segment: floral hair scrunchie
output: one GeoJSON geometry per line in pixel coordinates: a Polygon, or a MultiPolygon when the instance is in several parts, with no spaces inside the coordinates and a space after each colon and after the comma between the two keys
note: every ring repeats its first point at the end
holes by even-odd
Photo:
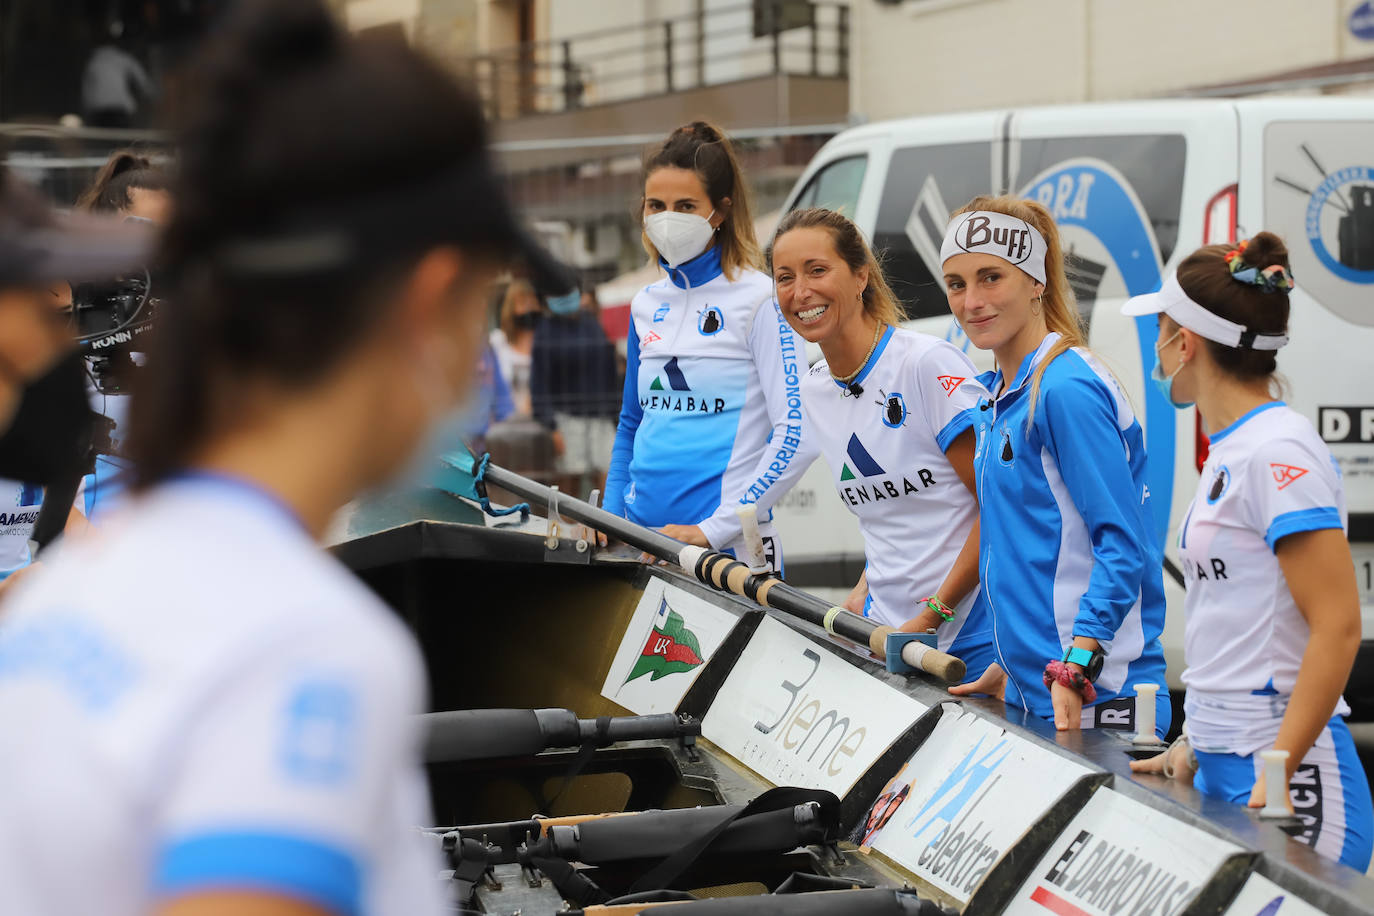
{"type": "Polygon", "coordinates": [[[1248,245],[1249,240],[1241,240],[1237,246],[1226,254],[1225,259],[1233,280],[1258,287],[1264,292],[1288,292],[1294,288],[1294,282],[1291,272],[1281,265],[1275,264],[1261,269],[1246,262],[1242,256],[1248,245]]]}

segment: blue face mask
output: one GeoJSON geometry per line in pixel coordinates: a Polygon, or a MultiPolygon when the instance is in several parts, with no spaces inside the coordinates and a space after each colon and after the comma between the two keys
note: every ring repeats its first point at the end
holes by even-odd
{"type": "Polygon", "coordinates": [[[1163,371],[1159,356],[1161,350],[1179,336],[1181,329],[1161,344],[1155,344],[1155,359],[1153,368],[1151,372],[1151,379],[1159,390],[1172,406],[1182,409],[1192,406],[1194,402],[1176,402],[1172,395],[1172,387],[1174,379],[1185,365],[1182,361],[1173,372],[1167,375],[1163,371]]]}
{"type": "Polygon", "coordinates": [[[547,298],[546,303],[552,314],[567,316],[575,313],[580,309],[581,299],[581,294],[579,290],[575,289],[560,296],[552,296],[547,298]]]}

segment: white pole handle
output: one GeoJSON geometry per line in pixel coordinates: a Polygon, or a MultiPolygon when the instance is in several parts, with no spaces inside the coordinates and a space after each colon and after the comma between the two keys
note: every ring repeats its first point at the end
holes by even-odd
{"type": "Polygon", "coordinates": [[[1133,685],[1136,693],[1135,718],[1137,725],[1137,732],[1133,739],[1134,744],[1161,744],[1156,734],[1156,702],[1159,685],[1152,683],[1139,683],[1133,685]]]}
{"type": "Polygon", "coordinates": [[[1285,750],[1270,749],[1259,752],[1263,763],[1266,786],[1265,806],[1260,811],[1260,818],[1287,818],[1291,814],[1288,804],[1289,788],[1286,776],[1286,763],[1290,753],[1285,750]]]}
{"type": "Polygon", "coordinates": [[[772,570],[767,562],[763,543],[757,520],[756,506],[750,504],[734,509],[741,522],[744,548],[744,555],[738,558],[747,565],[751,573],[762,573],[772,570]]]}

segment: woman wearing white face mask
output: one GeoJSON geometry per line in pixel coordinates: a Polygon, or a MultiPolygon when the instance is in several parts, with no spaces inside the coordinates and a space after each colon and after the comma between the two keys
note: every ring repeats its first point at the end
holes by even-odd
{"type": "Polygon", "coordinates": [[[1265,781],[1258,752],[1271,748],[1287,751],[1287,775],[1293,798],[1321,799],[1298,810],[1304,829],[1296,837],[1322,854],[1363,872],[1374,848],[1374,805],[1345,717],[1350,711],[1342,696],[1360,641],[1360,604],[1345,527],[1347,521],[1341,475],[1330,452],[1307,419],[1275,398],[1276,353],[1287,341],[1289,275],[1287,250],[1277,236],[1265,231],[1235,246],[1210,245],[1189,254],[1159,292],[1130,300],[1122,310],[1127,316],[1158,314],[1159,328],[1153,377],[1171,403],[1180,408],[1195,404],[1211,440],[1196,494],[1178,536],[1187,585],[1185,649],[1186,738],[1159,757],[1131,763],[1136,771],[1176,774],[1206,794],[1256,808],[1266,803],[1265,781]]]}
{"type": "Polygon", "coordinates": [[[0,759],[0,912],[284,916],[327,913],[434,914],[445,912],[437,853],[414,828],[429,822],[416,713],[424,711],[424,670],[415,640],[390,610],[315,543],[337,508],[403,469],[438,418],[450,416],[475,374],[486,288],[508,256],[521,254],[539,276],[561,273],[517,228],[487,158],[480,100],[403,43],[346,36],[316,0],[240,2],[201,54],[182,139],[177,205],[163,251],[178,307],[163,312],[131,415],[128,447],[137,472],[130,501],[17,589],[0,622],[0,730],[15,737],[0,759]],[[83,862],[89,880],[69,880],[72,856],[83,862]]]}
{"type": "Polygon", "coordinates": [[[624,395],[605,495],[606,509],[695,545],[727,550],[740,548],[741,525],[735,509],[756,504],[769,562],[779,571],[783,560],[770,526],[771,507],[805,469],[810,446],[803,430],[799,375],[805,371],[804,350],[774,303],[771,279],[760,271],[762,257],[754,235],[743,176],[728,140],[714,126],[696,121],[673,132],[646,161],[643,206],[645,248],[668,275],[640,292],[633,300],[624,395]]]}

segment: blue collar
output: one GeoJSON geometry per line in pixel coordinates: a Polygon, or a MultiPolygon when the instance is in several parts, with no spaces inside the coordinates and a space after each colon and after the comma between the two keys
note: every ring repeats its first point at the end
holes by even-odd
{"type": "Polygon", "coordinates": [[[257,482],[247,478],[226,473],[196,469],[188,469],[169,475],[164,482],[168,484],[186,484],[193,485],[202,490],[218,490],[241,498],[246,497],[250,500],[268,508],[275,514],[284,518],[301,531],[307,531],[306,526],[295,511],[280,497],[257,482]]]}
{"type": "Polygon", "coordinates": [[[1250,410],[1230,424],[1209,437],[1209,441],[1214,444],[1219,442],[1249,420],[1260,413],[1273,408],[1286,406],[1285,401],[1275,400],[1258,406],[1250,410]]]}
{"type": "MultiPolygon", "coordinates": [[[[1002,395],[1010,394],[1024,385],[1036,367],[1042,360],[1045,353],[1061,338],[1057,332],[1049,332],[1042,340],[1035,350],[1024,358],[1012,380],[1002,395]]],[[[1003,372],[1000,366],[992,378],[992,384],[988,386],[989,390],[995,393],[997,380],[1003,377],[1003,372]]],[[[994,399],[998,398],[994,393],[994,399]]]]}
{"type": "Polygon", "coordinates": [[[895,331],[895,326],[888,325],[879,340],[873,351],[856,376],[849,383],[842,383],[832,376],[832,380],[841,389],[847,391],[854,385],[859,385],[871,372],[878,362],[895,331]]]}
{"type": "Polygon", "coordinates": [[[700,287],[723,274],[720,248],[714,244],[702,254],[671,269],[661,257],[658,265],[666,271],[670,280],[676,286],[684,289],[700,287]]]}

